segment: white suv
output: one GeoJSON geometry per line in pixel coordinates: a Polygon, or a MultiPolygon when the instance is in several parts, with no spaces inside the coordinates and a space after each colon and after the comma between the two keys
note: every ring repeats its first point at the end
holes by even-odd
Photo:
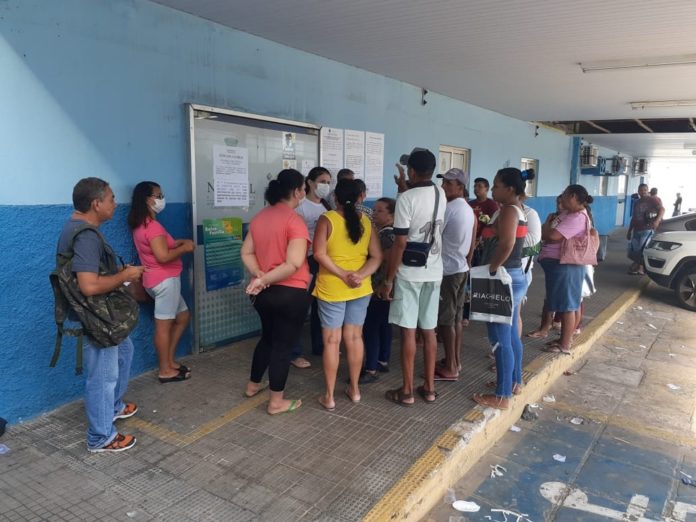
{"type": "Polygon", "coordinates": [[[644,260],[646,271],[650,278],[661,286],[673,289],[676,297],[680,305],[689,310],[696,311],[696,231],[673,231],[657,233],[653,236],[644,250],[644,260]]]}

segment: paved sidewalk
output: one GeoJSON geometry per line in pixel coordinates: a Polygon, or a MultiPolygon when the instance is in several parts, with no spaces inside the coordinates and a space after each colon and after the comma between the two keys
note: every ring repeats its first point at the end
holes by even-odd
{"type": "MultiPolygon", "coordinates": [[[[185,359],[193,371],[191,381],[160,386],[152,372],[131,381],[128,398],[139,403],[140,413],[120,423],[122,431],[138,436],[136,448],[120,454],[88,454],[85,447],[82,403],[78,401],[26,423],[12,426],[0,441],[10,447],[11,452],[0,457],[0,520],[146,520],[162,517],[175,520],[379,520],[386,518],[414,518],[429,507],[432,480],[442,489],[497,439],[496,427],[507,421],[477,407],[470,398],[491,379],[485,330],[482,324],[473,324],[465,333],[463,356],[464,369],[458,382],[438,384],[439,398],[434,406],[418,401],[412,409],[386,402],[383,391],[400,385],[398,337],[393,348],[392,371],[373,384],[362,387],[362,403],[355,405],[346,400],[339,385],[336,412],[325,412],[314,400],[324,389],[320,358],[310,357],[314,367],[305,371],[292,368],[286,396],[303,398],[303,407],[295,413],[271,417],[265,413],[266,394],[249,400],[242,397],[255,340],[251,340],[185,359]],[[464,450],[468,464],[454,457],[464,450]],[[444,465],[455,471],[441,475],[444,465]]],[[[596,273],[599,293],[587,302],[586,314],[588,322],[637,293],[638,279],[627,275],[622,230],[609,241],[609,256],[596,273]]],[[[525,370],[534,383],[529,392],[553,382],[552,372],[564,361],[539,352],[542,341],[526,342],[525,370]]],[[[543,298],[543,273],[537,269],[524,312],[526,331],[536,326],[543,298]]],[[[599,319],[586,328],[587,335],[601,323],[599,319]]],[[[516,409],[527,398],[522,396],[514,401],[516,409]]],[[[342,362],[339,379],[345,379],[345,366],[342,362]]],[[[418,360],[416,376],[423,371],[418,360]]]]}
{"type": "Polygon", "coordinates": [[[575,364],[572,375],[563,376],[538,399],[538,420],[518,421],[519,432],[509,432],[456,485],[429,515],[430,520],[451,522],[484,520],[503,521],[507,510],[523,517],[507,513],[507,520],[532,521],[666,520],[683,522],[696,519],[696,487],[682,483],[681,479],[690,476],[696,479],[696,443],[694,420],[696,398],[696,314],[671,305],[671,296],[666,290],[652,286],[601,338],[587,357],[575,364]],[[482,509],[476,514],[458,512],[450,506],[452,498],[476,501],[482,509]],[[491,466],[499,465],[507,471],[491,479],[491,466]]]}

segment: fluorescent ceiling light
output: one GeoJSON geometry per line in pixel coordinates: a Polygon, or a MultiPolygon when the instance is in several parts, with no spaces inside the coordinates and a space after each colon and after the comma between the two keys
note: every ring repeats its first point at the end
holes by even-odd
{"type": "Polygon", "coordinates": [[[696,107],[696,99],[689,99],[687,100],[665,100],[643,101],[633,101],[629,102],[633,110],[652,108],[684,107],[696,107]]]}
{"type": "Polygon", "coordinates": [[[582,62],[578,63],[583,73],[596,72],[601,71],[642,68],[646,68],[683,65],[696,65],[696,54],[683,54],[685,55],[665,56],[661,57],[629,59],[621,60],[609,60],[590,62],[582,62]]]}

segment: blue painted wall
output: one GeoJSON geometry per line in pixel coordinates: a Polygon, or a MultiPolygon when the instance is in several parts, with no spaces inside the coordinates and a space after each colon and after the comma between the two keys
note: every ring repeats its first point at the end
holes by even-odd
{"type": "MultiPolygon", "coordinates": [[[[591,206],[594,224],[600,235],[609,235],[615,228],[614,221],[617,208],[617,200],[616,196],[596,196],[591,206]]],[[[546,197],[537,197],[528,199],[525,204],[537,211],[543,224],[549,213],[556,212],[556,196],[548,196],[546,197]]]]}
{"type": "MultiPolygon", "coordinates": [[[[73,375],[73,356],[69,349],[56,370],[46,368],[53,344],[52,299],[47,277],[53,266],[55,242],[62,223],[69,216],[72,186],[81,177],[96,175],[110,181],[119,202],[127,203],[133,185],[146,178],[161,182],[169,203],[162,220],[175,237],[191,237],[188,153],[188,125],[183,105],[192,102],[330,126],[385,133],[385,194],[393,194],[392,166],[400,154],[417,145],[437,150],[441,144],[471,148],[471,175],[492,177],[497,169],[507,164],[518,166],[522,156],[540,160],[538,195],[555,196],[569,183],[570,138],[543,128],[535,138],[533,125],[432,93],[426,106],[420,105],[420,88],[312,55],[217,25],[144,0],[61,0],[4,0],[0,5],[0,99],[4,100],[0,122],[0,143],[12,145],[0,148],[0,218],[7,236],[0,279],[0,326],[3,336],[0,364],[0,415],[14,422],[74,399],[82,393],[82,380],[73,375]]],[[[153,367],[150,310],[144,310],[141,323],[134,335],[137,344],[134,374],[153,367]]],[[[126,206],[122,205],[104,232],[119,252],[131,252],[125,222],[126,206]]]]}

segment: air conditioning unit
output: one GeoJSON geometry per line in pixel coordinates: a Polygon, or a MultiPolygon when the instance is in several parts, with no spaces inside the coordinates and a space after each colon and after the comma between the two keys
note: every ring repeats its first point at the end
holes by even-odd
{"type": "Polygon", "coordinates": [[[598,147],[591,145],[586,145],[581,147],[580,158],[580,168],[587,168],[596,167],[598,163],[598,147]]]}
{"type": "Polygon", "coordinates": [[[622,174],[627,173],[628,169],[628,162],[627,158],[618,155],[613,157],[611,165],[611,174],[622,174]]]}
{"type": "Polygon", "coordinates": [[[648,171],[648,160],[645,158],[640,158],[635,161],[634,166],[634,173],[639,174],[646,174],[648,171]]]}

